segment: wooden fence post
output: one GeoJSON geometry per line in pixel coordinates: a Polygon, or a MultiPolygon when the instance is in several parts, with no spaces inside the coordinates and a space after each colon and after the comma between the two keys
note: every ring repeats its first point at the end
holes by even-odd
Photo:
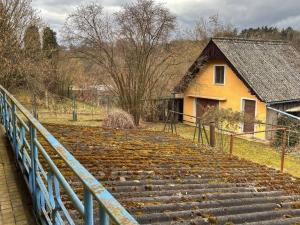
{"type": "Polygon", "coordinates": [[[196,125],[198,129],[198,143],[200,143],[200,138],[202,133],[201,132],[200,119],[198,119],[196,125]]]}
{"type": "Polygon", "coordinates": [[[210,133],[210,145],[211,147],[215,147],[215,124],[214,122],[210,122],[210,127],[209,125],[210,133]]]}
{"type": "MultiPolygon", "coordinates": [[[[163,131],[166,131],[167,125],[168,121],[169,123],[170,111],[167,111],[167,114],[165,118],[166,118],[165,121],[165,122],[164,126],[163,131]]],[[[169,127],[168,128],[169,130],[169,127]]]]}
{"type": "Polygon", "coordinates": [[[229,150],[230,156],[231,159],[233,151],[234,135],[233,134],[230,134],[230,148],[229,150]]]}
{"type": "Polygon", "coordinates": [[[77,109],[76,98],[77,97],[73,96],[73,100],[72,103],[73,107],[73,111],[72,115],[73,117],[73,121],[77,121],[77,109]]]}
{"type": "Polygon", "coordinates": [[[286,129],[283,130],[282,141],[282,145],[281,160],[281,166],[280,171],[283,172],[284,166],[285,155],[286,149],[287,133],[286,129]]]}

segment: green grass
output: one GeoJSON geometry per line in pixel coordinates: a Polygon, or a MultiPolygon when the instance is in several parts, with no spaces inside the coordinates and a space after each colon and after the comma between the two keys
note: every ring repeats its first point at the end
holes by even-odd
{"type": "Polygon", "coordinates": [[[98,128],[101,124],[101,122],[105,116],[105,115],[98,114],[94,115],[90,114],[81,114],[77,115],[77,121],[73,121],[72,116],[72,114],[60,113],[62,114],[48,113],[47,113],[43,112],[45,113],[40,113],[38,114],[39,118],[38,118],[41,123],[60,124],[72,125],[87,126],[98,126],[98,128]]]}
{"type": "MultiPolygon", "coordinates": [[[[277,149],[267,144],[251,141],[246,140],[239,138],[235,138],[234,141],[235,141],[233,150],[233,154],[239,157],[264,165],[268,166],[273,168],[280,169],[281,160],[281,149],[277,149]]],[[[289,155],[286,155],[285,158],[284,169],[283,171],[295,176],[300,177],[300,158],[289,155]]]]}
{"type": "MultiPolygon", "coordinates": [[[[37,100],[38,104],[37,103],[38,118],[41,123],[47,123],[64,124],[71,125],[94,126],[100,126],[101,122],[107,115],[106,108],[85,103],[84,102],[76,101],[77,107],[77,121],[73,121],[73,114],[72,116],[73,108],[73,104],[72,100],[67,98],[61,99],[57,98],[49,97],[49,105],[50,106],[46,107],[44,100],[37,100]]],[[[30,111],[32,111],[31,96],[27,91],[20,91],[13,94],[20,103],[24,106],[30,111]]]]}
{"type": "MultiPolygon", "coordinates": [[[[234,140],[233,155],[234,155],[247,160],[276,169],[280,169],[281,159],[281,149],[277,149],[269,145],[270,144],[253,140],[248,140],[245,138],[241,138],[235,137],[234,140]]],[[[296,177],[300,177],[300,157],[298,157],[287,154],[285,157],[284,171],[296,177]]],[[[194,132],[194,127],[184,124],[177,124],[177,134],[185,138],[193,140],[194,132]]],[[[149,123],[146,125],[146,129],[162,131],[164,127],[164,123],[149,123]]],[[[229,153],[229,135],[223,135],[224,151],[225,153],[229,153]]],[[[218,143],[221,137],[220,133],[216,138],[218,143]]]]}

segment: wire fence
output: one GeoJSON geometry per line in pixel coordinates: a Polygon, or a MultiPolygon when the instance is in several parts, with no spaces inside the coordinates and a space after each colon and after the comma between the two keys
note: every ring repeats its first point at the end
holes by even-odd
{"type": "Polygon", "coordinates": [[[93,102],[81,101],[74,96],[70,98],[64,96],[60,96],[52,93],[44,96],[31,96],[23,97],[21,101],[32,113],[34,117],[44,122],[59,120],[59,122],[77,121],[81,122],[90,121],[100,121],[110,112],[113,107],[112,103],[101,101],[97,102],[93,102]]]}
{"type": "Polygon", "coordinates": [[[237,156],[274,167],[279,168],[283,173],[285,158],[286,155],[298,158],[300,163],[300,134],[299,129],[300,127],[298,123],[289,126],[283,125],[268,124],[261,122],[253,122],[254,130],[249,132],[243,132],[239,126],[234,127],[233,129],[228,129],[223,121],[214,121],[210,122],[203,120],[203,118],[190,115],[170,110],[165,121],[163,130],[178,135],[191,139],[196,143],[199,144],[212,147],[216,151],[220,151],[231,156],[229,157],[237,156]],[[185,116],[182,124],[175,118],[179,115],[185,116]]]}

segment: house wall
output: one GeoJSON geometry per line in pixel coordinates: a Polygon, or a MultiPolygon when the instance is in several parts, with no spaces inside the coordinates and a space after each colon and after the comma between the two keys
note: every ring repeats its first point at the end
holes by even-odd
{"type": "MultiPolygon", "coordinates": [[[[220,108],[228,109],[231,108],[232,110],[241,112],[242,108],[242,98],[254,100],[256,101],[256,119],[266,122],[266,104],[260,101],[256,96],[251,94],[249,89],[245,85],[236,75],[232,69],[227,65],[225,61],[215,60],[211,60],[207,65],[203,71],[200,71],[198,75],[191,82],[189,86],[184,93],[184,113],[186,114],[196,116],[196,97],[189,97],[189,95],[203,96],[219,98],[225,98],[225,101],[220,101],[220,108]],[[225,85],[218,85],[214,84],[214,65],[225,65],[225,85]]],[[[262,125],[255,125],[255,131],[263,130],[266,128],[262,125]]],[[[259,133],[254,135],[259,138],[265,138],[265,133],[259,133]]],[[[195,119],[185,116],[184,120],[193,122],[195,119]]],[[[241,132],[241,127],[235,131],[241,132]]]]}
{"type": "MultiPolygon", "coordinates": [[[[277,125],[278,117],[278,113],[272,110],[268,109],[267,108],[267,112],[266,123],[269,125],[266,125],[266,129],[268,130],[270,129],[274,129],[275,127],[271,125],[277,125]]],[[[271,139],[274,138],[275,132],[266,132],[266,137],[267,139],[271,139]]]]}

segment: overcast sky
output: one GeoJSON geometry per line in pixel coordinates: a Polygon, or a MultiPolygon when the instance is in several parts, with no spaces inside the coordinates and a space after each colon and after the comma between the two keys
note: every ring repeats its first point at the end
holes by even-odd
{"type": "MultiPolygon", "coordinates": [[[[239,29],[268,25],[269,26],[277,26],[281,28],[290,26],[300,30],[300,0],[155,0],[164,4],[171,12],[177,16],[179,24],[183,26],[192,27],[200,17],[206,17],[217,14],[222,18],[222,20],[233,25],[239,29]]],[[[87,1],[83,0],[33,0],[33,6],[40,11],[40,14],[44,22],[52,27],[55,31],[59,33],[60,29],[64,23],[66,16],[78,5],[87,1]]],[[[93,0],[100,3],[109,12],[113,12],[119,9],[121,5],[134,0],[93,0]]]]}

